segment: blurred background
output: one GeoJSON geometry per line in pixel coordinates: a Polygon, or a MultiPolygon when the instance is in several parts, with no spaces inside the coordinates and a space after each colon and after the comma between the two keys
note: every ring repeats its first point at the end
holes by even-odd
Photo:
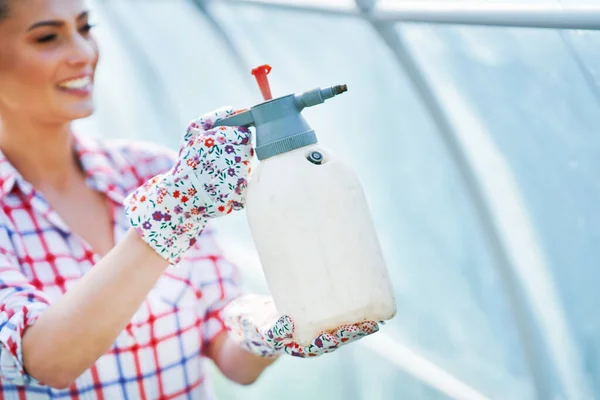
{"type": "MultiPolygon", "coordinates": [[[[352,0],[97,0],[92,2],[102,54],[97,80],[97,114],[79,124],[79,129],[94,135],[149,140],[175,149],[189,120],[228,103],[243,108],[263,101],[249,69],[268,62],[273,68],[270,78],[274,96],[342,83],[348,84],[350,92],[304,113],[323,144],[353,166],[364,186],[395,289],[399,314],[378,333],[334,354],[311,360],[284,357],[253,386],[241,387],[225,381],[214,369],[212,377],[220,399],[578,399],[600,398],[600,155],[600,31],[556,28],[588,28],[600,19],[600,10],[560,15],[547,12],[581,4],[576,2],[548,0],[503,2],[447,0],[443,3],[352,0]],[[530,19],[485,8],[489,4],[520,10],[530,19]],[[443,22],[435,11],[453,6],[443,22]],[[534,19],[541,27],[527,28],[534,19]],[[505,23],[491,21],[504,15],[505,23]]],[[[249,291],[267,292],[244,212],[219,221],[218,233],[227,255],[240,266],[249,291]]]]}

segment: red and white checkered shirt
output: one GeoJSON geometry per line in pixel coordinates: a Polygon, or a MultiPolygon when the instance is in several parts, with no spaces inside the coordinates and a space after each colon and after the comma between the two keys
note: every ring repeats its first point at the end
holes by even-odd
{"type": "MultiPolygon", "coordinates": [[[[178,267],[168,269],[159,280],[131,321],[107,352],[68,389],[58,390],[41,384],[23,370],[21,342],[24,329],[33,323],[44,310],[78,281],[99,259],[86,242],[70,230],[39,192],[21,176],[0,151],[0,302],[0,399],[47,399],[51,398],[96,399],[200,399],[213,398],[213,393],[205,379],[205,358],[201,355],[204,346],[224,330],[219,311],[239,293],[236,268],[223,257],[210,231],[206,229],[178,267]]],[[[105,141],[74,134],[74,146],[90,187],[105,194],[111,206],[116,242],[130,229],[121,203],[127,195],[151,177],[169,170],[175,161],[175,154],[150,144],[120,141],[105,141]]]]}

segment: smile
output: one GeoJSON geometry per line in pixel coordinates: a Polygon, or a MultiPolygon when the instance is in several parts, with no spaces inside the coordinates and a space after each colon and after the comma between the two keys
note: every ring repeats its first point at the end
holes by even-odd
{"type": "Polygon", "coordinates": [[[87,98],[91,95],[93,86],[93,81],[90,75],[76,78],[63,81],[57,84],[57,88],[61,91],[67,94],[73,95],[82,98],[87,98]]]}
{"type": "Polygon", "coordinates": [[[81,77],[61,82],[57,85],[60,89],[71,90],[81,90],[90,89],[92,85],[92,80],[90,76],[84,76],[86,77],[81,77]]]}

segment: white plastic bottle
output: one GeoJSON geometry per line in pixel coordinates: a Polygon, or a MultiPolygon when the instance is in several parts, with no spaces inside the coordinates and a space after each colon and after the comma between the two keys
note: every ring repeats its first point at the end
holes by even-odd
{"type": "Polygon", "coordinates": [[[370,320],[379,321],[391,319],[396,311],[394,296],[369,209],[361,185],[353,171],[326,149],[318,145],[304,147],[263,160],[255,171],[249,184],[246,201],[247,216],[268,285],[279,313],[289,315],[295,323],[294,339],[306,346],[322,332],[334,329],[340,325],[370,320]],[[322,159],[319,165],[313,162],[320,154],[322,159]]]}
{"type": "MultiPolygon", "coordinates": [[[[393,291],[371,215],[361,184],[352,169],[339,160],[328,150],[319,145],[315,133],[301,115],[302,109],[316,105],[347,90],[345,84],[286,96],[262,103],[246,111],[219,121],[215,126],[256,126],[256,154],[261,161],[250,179],[246,199],[247,217],[268,285],[278,312],[290,316],[295,323],[294,338],[299,344],[308,345],[321,333],[335,329],[341,325],[369,321],[381,321],[390,319],[397,313],[393,291]]],[[[264,70],[259,67],[253,73],[259,70],[263,76],[257,78],[266,99],[270,99],[270,91],[264,70]]]]}

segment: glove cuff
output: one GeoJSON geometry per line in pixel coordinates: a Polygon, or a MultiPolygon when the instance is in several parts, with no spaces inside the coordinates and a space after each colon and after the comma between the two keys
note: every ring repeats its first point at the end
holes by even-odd
{"type": "Polygon", "coordinates": [[[124,202],[125,211],[131,225],[145,242],[158,254],[171,264],[177,264],[188,249],[193,246],[207,222],[205,216],[205,207],[198,206],[199,201],[195,187],[188,182],[184,186],[182,177],[175,179],[171,173],[155,176],[127,197],[124,202]]]}

